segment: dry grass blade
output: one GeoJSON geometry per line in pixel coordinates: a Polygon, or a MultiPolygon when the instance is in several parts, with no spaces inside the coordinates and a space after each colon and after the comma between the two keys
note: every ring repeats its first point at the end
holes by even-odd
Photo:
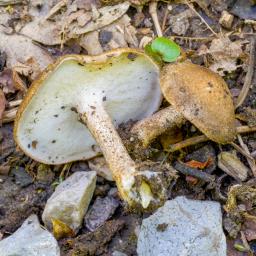
{"type": "Polygon", "coordinates": [[[2,122],[5,123],[13,122],[16,116],[17,110],[19,108],[13,108],[13,109],[5,111],[3,114],[3,117],[2,122]]]}
{"type": "Polygon", "coordinates": [[[241,147],[235,143],[233,142],[231,142],[230,145],[232,145],[236,150],[247,158],[253,161],[254,160],[252,156],[249,154],[241,147]]]}
{"type": "MultiPolygon", "coordinates": [[[[256,176],[256,166],[255,161],[254,159],[251,159],[247,157],[247,161],[251,169],[254,176],[255,178],[256,176]]],[[[241,135],[236,136],[238,137],[238,140],[241,146],[247,154],[248,154],[253,158],[253,157],[249,151],[248,147],[247,146],[243,141],[241,135]]]]}
{"type": "Polygon", "coordinates": [[[210,31],[216,36],[218,36],[218,35],[209,25],[206,21],[194,8],[188,1],[185,1],[186,5],[198,16],[210,31]]]}
{"type": "Polygon", "coordinates": [[[46,20],[50,18],[56,13],[63,7],[66,6],[66,5],[68,1],[66,0],[61,0],[61,1],[56,4],[56,5],[51,8],[49,12],[44,18],[46,20]]]}
{"type": "Polygon", "coordinates": [[[163,35],[162,30],[160,26],[158,17],[157,12],[157,2],[151,2],[149,5],[149,12],[151,16],[156,30],[158,37],[162,37],[163,35]]]}
{"type": "Polygon", "coordinates": [[[256,48],[255,50],[256,45],[256,41],[255,37],[252,37],[250,45],[250,54],[248,70],[246,75],[244,84],[242,89],[238,97],[236,105],[236,108],[242,105],[244,101],[248,94],[249,90],[251,86],[254,71],[255,61],[255,54],[256,48]]]}

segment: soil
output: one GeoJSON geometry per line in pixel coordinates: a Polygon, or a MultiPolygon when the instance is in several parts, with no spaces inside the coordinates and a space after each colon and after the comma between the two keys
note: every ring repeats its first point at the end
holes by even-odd
{"type": "MultiPolygon", "coordinates": [[[[85,160],[71,164],[69,172],[62,174],[63,166],[46,166],[38,163],[23,154],[16,146],[13,139],[13,122],[6,123],[4,121],[0,128],[0,237],[4,238],[12,234],[30,214],[35,213],[40,218],[46,202],[61,179],[78,170],[90,170],[85,160]]],[[[164,2],[158,2],[158,16],[161,24],[166,20],[163,31],[165,36],[171,36],[187,53],[188,58],[194,63],[208,67],[217,62],[210,53],[204,54],[199,54],[200,50],[206,47],[209,49],[214,38],[212,31],[204,24],[204,20],[214,32],[229,35],[231,42],[244,41],[241,46],[245,56],[240,56],[236,58],[234,63],[239,67],[231,72],[223,71],[223,77],[226,81],[235,99],[243,86],[248,67],[249,43],[253,34],[255,38],[255,22],[247,22],[235,15],[231,28],[227,29],[222,27],[219,20],[223,11],[231,12],[236,1],[227,0],[199,1],[192,2],[197,14],[193,13],[187,4],[177,1],[169,6],[169,13],[166,12],[168,5],[164,2]],[[175,22],[170,25],[168,19],[186,12],[179,23],[175,22]]],[[[230,187],[239,183],[231,177],[224,174],[217,166],[217,154],[223,150],[235,150],[229,145],[219,145],[213,142],[206,142],[169,154],[165,151],[160,137],[148,148],[142,151],[139,147],[134,149],[129,140],[129,131],[132,122],[121,126],[119,131],[134,159],[139,162],[145,159],[160,163],[179,164],[193,160],[203,163],[210,158],[214,161],[203,171],[215,179],[213,183],[201,176],[192,175],[198,168],[189,167],[189,175],[178,171],[179,178],[171,184],[167,198],[172,199],[179,195],[184,195],[194,199],[216,200],[225,205],[230,187]]],[[[119,251],[125,253],[129,256],[136,255],[137,236],[142,219],[147,217],[150,213],[130,213],[122,202],[113,216],[100,227],[91,233],[84,225],[75,238],[66,238],[59,241],[62,256],[111,255],[113,251],[119,251]]],[[[239,256],[256,254],[256,235],[252,239],[247,241],[251,252],[242,252],[233,248],[236,243],[245,246],[245,242],[241,239],[241,230],[246,233],[249,229],[252,234],[256,234],[256,224],[248,227],[248,219],[242,217],[236,218],[234,213],[227,214],[223,207],[223,216],[229,225],[225,230],[228,240],[228,256],[235,255],[239,256]],[[235,220],[240,223],[238,227],[234,224],[235,220]]],[[[155,30],[146,5],[141,13],[139,8],[131,7],[127,13],[137,33],[138,41],[145,36],[151,36],[155,30]]],[[[60,50],[59,46],[50,46],[40,45],[54,57],[69,53],[84,53],[88,51],[82,48],[76,40],[71,40],[60,50]]],[[[98,176],[97,185],[91,204],[92,205],[97,196],[105,197],[115,189],[115,183],[98,176]]],[[[247,107],[255,111],[256,105],[256,74],[252,80],[252,88],[249,92],[243,105],[237,109],[237,114],[244,114],[247,107]]],[[[242,135],[243,143],[248,146],[250,152],[256,156],[256,133],[242,135]]],[[[198,130],[188,122],[180,130],[182,140],[200,134],[198,130]]],[[[246,200],[239,198],[240,207],[245,207],[247,213],[256,216],[255,209],[255,196],[246,200]]],[[[108,44],[114,36],[111,31],[100,32],[99,40],[102,45],[108,44]]],[[[23,94],[18,89],[13,93],[6,93],[6,101],[21,98],[23,94]]],[[[6,67],[6,54],[0,50],[0,71],[6,67]]],[[[244,155],[237,152],[239,159],[249,168],[248,161],[244,155]]],[[[21,74],[22,81],[30,86],[32,78],[21,74]]],[[[256,186],[251,172],[248,178],[244,183],[256,186]]],[[[251,120],[246,119],[240,122],[245,125],[251,120]]],[[[165,222],[159,228],[159,232],[165,228],[165,222]]],[[[1,82],[1,72],[0,74],[0,89],[4,87],[1,82]]],[[[161,107],[168,105],[164,100],[161,107]]],[[[230,62],[235,60],[230,57],[230,62]]],[[[118,198],[116,191],[114,196],[118,198]]],[[[20,10],[18,6],[16,13],[20,10]]],[[[223,51],[223,56],[227,57],[223,51]]]]}

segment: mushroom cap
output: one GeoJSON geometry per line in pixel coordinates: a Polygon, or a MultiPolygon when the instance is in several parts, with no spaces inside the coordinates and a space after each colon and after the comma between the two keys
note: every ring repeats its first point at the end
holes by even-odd
{"type": "Polygon", "coordinates": [[[90,101],[90,95],[98,94],[106,110],[112,119],[115,126],[130,120],[139,120],[152,114],[159,108],[162,98],[159,82],[159,70],[157,65],[145,54],[140,50],[124,48],[125,49],[117,49],[97,56],[69,55],[60,58],[53,64],[48,67],[36,81],[31,86],[18,111],[14,127],[14,138],[19,147],[29,156],[37,161],[49,164],[61,164],[78,160],[83,160],[91,158],[98,154],[100,150],[96,142],[85,125],[79,122],[79,116],[76,110],[78,102],[82,100],[86,101],[90,101]]]}
{"type": "Polygon", "coordinates": [[[219,143],[226,143],[232,141],[236,135],[235,122],[235,111],[231,95],[227,85],[223,79],[217,74],[206,68],[187,62],[171,64],[169,64],[163,67],[160,76],[160,81],[162,92],[164,96],[174,108],[181,113],[210,139],[219,143]]]}

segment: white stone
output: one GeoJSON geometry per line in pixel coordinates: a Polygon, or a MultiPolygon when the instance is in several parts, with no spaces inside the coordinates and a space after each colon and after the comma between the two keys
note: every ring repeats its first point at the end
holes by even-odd
{"type": "Polygon", "coordinates": [[[226,256],[226,239],[222,227],[222,216],[219,202],[190,200],[183,197],[178,197],[173,200],[167,201],[164,206],[160,208],[151,216],[143,220],[138,240],[137,252],[139,256],[220,256],[226,256]]]}
{"type": "Polygon", "coordinates": [[[69,177],[57,187],[55,191],[52,195],[48,200],[45,207],[42,217],[43,221],[47,227],[47,228],[52,229],[52,218],[57,219],[63,222],[71,228],[76,232],[78,231],[81,226],[84,216],[87,210],[95,189],[96,183],[96,172],[92,171],[88,172],[83,171],[79,172],[76,172],[69,177]]]}
{"type": "Polygon", "coordinates": [[[17,231],[10,236],[0,242],[0,255],[3,256],[60,256],[60,250],[56,241],[52,234],[42,228],[41,228],[40,224],[36,215],[31,215],[23,224],[17,231]]]}

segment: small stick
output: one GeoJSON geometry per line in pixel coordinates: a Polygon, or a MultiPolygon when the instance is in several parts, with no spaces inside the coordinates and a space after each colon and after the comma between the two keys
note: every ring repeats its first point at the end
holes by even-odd
{"type": "Polygon", "coordinates": [[[242,138],[241,135],[238,134],[237,137],[239,142],[241,146],[247,154],[251,156],[252,158],[252,159],[247,157],[247,161],[251,169],[254,176],[255,178],[256,176],[256,168],[255,159],[254,161],[253,157],[250,152],[246,144],[244,143],[242,138]]]}
{"type": "Polygon", "coordinates": [[[198,144],[199,143],[205,142],[209,140],[205,135],[201,135],[193,137],[192,137],[188,139],[182,141],[172,145],[170,145],[169,149],[166,151],[170,152],[174,152],[183,148],[198,144]]]}
{"type": "MultiPolygon", "coordinates": [[[[170,146],[170,149],[167,150],[167,152],[173,152],[181,149],[187,147],[200,143],[205,142],[209,140],[205,135],[200,135],[182,141],[177,143],[170,146]]],[[[247,126],[240,126],[235,129],[237,129],[237,133],[240,134],[254,132],[256,131],[256,126],[251,127],[247,126]]],[[[251,156],[250,157],[251,159],[251,156]]]]}
{"type": "Polygon", "coordinates": [[[10,101],[7,105],[9,108],[16,107],[20,105],[22,101],[22,99],[18,100],[16,100],[10,101]]]}
{"type": "Polygon", "coordinates": [[[156,30],[158,37],[162,37],[163,35],[159,22],[158,16],[157,13],[157,2],[151,2],[149,5],[149,12],[151,16],[156,30]]]}
{"type": "Polygon", "coordinates": [[[247,73],[245,77],[245,81],[242,89],[238,97],[237,102],[235,107],[237,108],[242,105],[247,96],[252,83],[253,76],[254,72],[255,60],[255,54],[256,50],[255,49],[256,45],[256,41],[254,36],[251,40],[250,47],[250,53],[248,69],[247,73]]]}
{"type": "Polygon", "coordinates": [[[167,3],[166,9],[164,15],[163,22],[162,23],[161,30],[164,31],[165,29],[167,19],[169,11],[168,6],[168,5],[167,3]]]}
{"type": "Polygon", "coordinates": [[[247,158],[252,159],[250,160],[254,160],[252,156],[250,155],[242,148],[235,143],[234,142],[230,142],[230,146],[231,144],[236,150],[242,154],[247,158]]]}
{"type": "Polygon", "coordinates": [[[14,121],[14,119],[15,119],[18,108],[13,108],[13,109],[5,111],[3,114],[2,122],[4,123],[8,123],[14,121]]]}
{"type": "Polygon", "coordinates": [[[180,172],[185,175],[189,175],[197,178],[203,181],[208,182],[214,182],[215,180],[215,176],[209,174],[201,171],[196,168],[192,168],[181,162],[177,162],[179,161],[175,162],[173,167],[180,172]]]}

